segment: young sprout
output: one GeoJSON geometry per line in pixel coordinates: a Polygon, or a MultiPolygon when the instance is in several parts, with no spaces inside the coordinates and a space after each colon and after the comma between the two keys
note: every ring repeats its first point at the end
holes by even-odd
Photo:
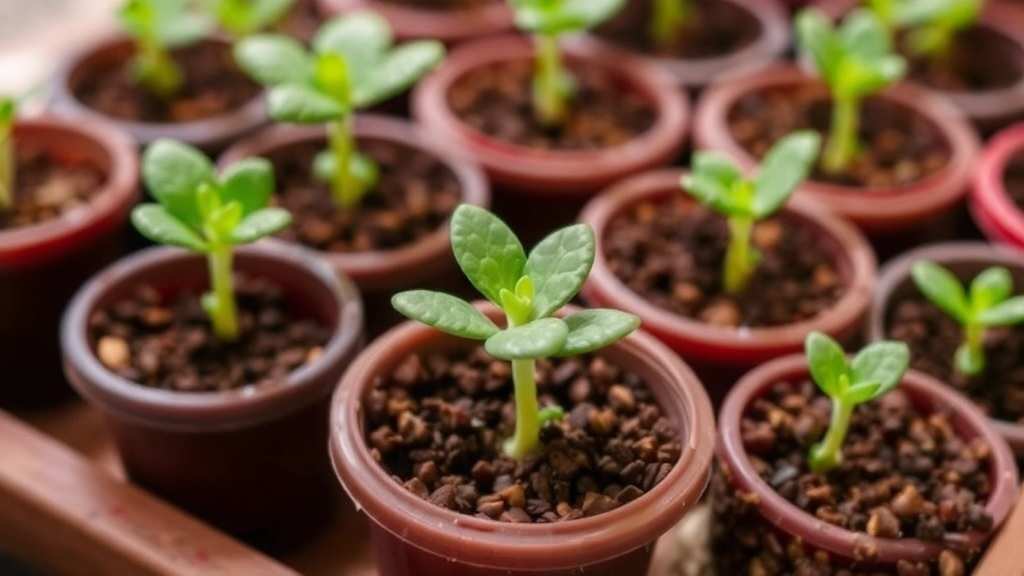
{"type": "Polygon", "coordinates": [[[693,14],[695,10],[692,0],[653,0],[651,19],[649,23],[649,34],[656,45],[663,46],[672,41],[677,31],[693,14]]]}
{"type": "Polygon", "coordinates": [[[823,474],[839,466],[842,461],[842,448],[854,408],[858,405],[879,397],[895,388],[901,381],[909,363],[909,350],[906,344],[898,341],[881,341],[869,345],[857,353],[849,363],[843,350],[831,337],[819,332],[812,332],[805,338],[805,352],[811,375],[818,388],[832,400],[832,414],[829,428],[824,438],[810,449],[808,461],[811,470],[816,473],[823,474]]]}
{"type": "Polygon", "coordinates": [[[576,90],[575,81],[564,67],[559,42],[561,36],[590,29],[614,15],[625,4],[625,0],[508,0],[515,14],[515,23],[519,29],[533,34],[537,52],[537,61],[533,79],[532,93],[534,114],[538,122],[545,126],[553,127],[563,124],[567,114],[567,103],[576,90]]]}
{"type": "Polygon", "coordinates": [[[259,158],[248,158],[231,165],[218,178],[211,163],[201,151],[176,141],[163,139],[154,142],[144,151],[142,167],[144,184],[159,203],[141,204],[132,211],[131,220],[140,233],[158,243],[178,246],[207,255],[212,290],[202,297],[202,306],[211,319],[215,334],[223,341],[235,341],[239,335],[236,305],[232,277],[232,246],[251,243],[281,230],[290,224],[291,216],[286,210],[266,206],[274,190],[273,169],[269,162],[259,158]]]}
{"type": "Polygon", "coordinates": [[[14,205],[15,168],[14,147],[12,132],[17,110],[18,101],[13,98],[0,95],[0,211],[8,210],[14,205]]]}
{"type": "Polygon", "coordinates": [[[884,25],[869,9],[858,9],[850,13],[838,28],[834,28],[826,16],[816,9],[805,9],[796,17],[796,31],[799,46],[812,60],[820,76],[831,90],[833,103],[830,133],[821,166],[826,172],[834,174],[843,172],[856,157],[860,101],[899,80],[906,72],[906,62],[902,57],[894,53],[890,36],[884,25]]]}
{"type": "Polygon", "coordinates": [[[447,333],[466,338],[485,341],[485,348],[492,356],[511,361],[516,411],[515,433],[504,445],[505,454],[513,458],[523,458],[539,447],[539,434],[543,422],[561,417],[563,411],[558,407],[539,408],[534,374],[537,360],[549,356],[569,356],[587,353],[617,341],[639,327],[639,319],[631,314],[611,309],[584,310],[560,319],[551,316],[577,294],[590,271],[595,255],[594,233],[586,224],[577,224],[556,231],[544,239],[527,255],[518,239],[505,223],[483,208],[462,204],[454,212],[450,227],[451,244],[456,260],[472,284],[489,300],[505,312],[507,328],[501,329],[469,303],[447,294],[422,290],[405,291],[394,296],[391,303],[401,314],[447,333]]]}
{"type": "Polygon", "coordinates": [[[974,25],[981,12],[983,0],[870,0],[869,5],[892,30],[910,29],[907,39],[909,50],[934,62],[943,62],[948,58],[953,39],[957,33],[974,25]]]}
{"type": "Polygon", "coordinates": [[[818,155],[820,138],[815,131],[800,131],[780,139],[764,157],[757,177],[753,180],[745,178],[737,167],[726,157],[716,152],[700,151],[694,154],[692,171],[682,178],[681,183],[685,191],[704,204],[727,218],[730,232],[730,240],[725,257],[723,283],[725,293],[732,294],[741,292],[746,286],[759,261],[759,254],[751,245],[751,234],[754,224],[779,210],[809,173],[818,155]]]}
{"type": "Polygon", "coordinates": [[[208,0],[209,6],[221,29],[233,37],[240,38],[259,32],[280,21],[289,11],[294,4],[296,0],[208,0]]]}
{"type": "Polygon", "coordinates": [[[244,39],[235,45],[235,59],[246,72],[262,84],[272,87],[267,98],[269,113],[275,120],[300,124],[327,123],[329,149],[319,154],[314,161],[313,171],[317,177],[330,183],[336,206],[345,209],[354,208],[377,181],[378,169],[372,159],[358,152],[352,132],[352,115],[355,110],[373,105],[402,92],[439,63],[445,53],[443,45],[435,41],[415,41],[394,48],[391,30],[385,20],[371,11],[357,11],[348,15],[330,20],[319,29],[312,42],[313,50],[309,53],[295,40],[284,35],[258,34],[244,39]]]}
{"type": "Polygon", "coordinates": [[[132,66],[132,72],[135,79],[158,97],[169,98],[176,94],[183,83],[183,73],[167,51],[196,43],[210,31],[212,25],[208,19],[189,10],[188,0],[129,0],[118,10],[118,18],[124,31],[135,39],[136,53],[132,66]]]}
{"type": "Polygon", "coordinates": [[[987,327],[1016,325],[1024,322],[1024,294],[1012,297],[1013,281],[1008,269],[997,266],[986,269],[972,280],[967,291],[953,273],[934,262],[923,260],[914,263],[912,267],[912,277],[917,287],[927,299],[963,326],[964,339],[954,355],[954,367],[959,373],[970,376],[980,374],[985,368],[984,346],[985,334],[987,327]]]}

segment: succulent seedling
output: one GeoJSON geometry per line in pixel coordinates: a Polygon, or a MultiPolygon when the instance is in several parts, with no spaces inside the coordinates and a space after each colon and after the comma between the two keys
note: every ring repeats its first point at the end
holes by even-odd
{"type": "Polygon", "coordinates": [[[823,474],[839,466],[842,461],[842,447],[846,437],[854,408],[858,405],[880,397],[898,386],[909,365],[909,350],[906,344],[898,341],[883,341],[872,343],[859,352],[849,361],[840,345],[830,337],[820,332],[812,332],[805,338],[805,353],[812,378],[819,389],[832,400],[832,411],[830,425],[823,439],[811,448],[808,457],[809,468],[815,473],[823,474]]]}
{"type": "Polygon", "coordinates": [[[156,242],[185,248],[206,255],[211,278],[211,291],[202,297],[202,306],[211,319],[215,334],[223,341],[236,341],[239,333],[232,275],[233,246],[250,243],[277,232],[290,224],[291,216],[286,210],[266,206],[274,190],[273,169],[269,162],[259,158],[248,158],[231,165],[218,177],[206,156],[197,149],[173,140],[157,140],[145,149],[142,162],[143,181],[158,203],[141,204],[132,211],[131,220],[140,233],[156,242]]]}
{"type": "Polygon", "coordinates": [[[735,164],[722,154],[710,151],[699,151],[694,154],[692,171],[682,178],[683,189],[699,201],[727,218],[730,232],[730,239],[724,263],[723,286],[726,293],[736,294],[745,288],[760,259],[758,252],[751,244],[751,233],[756,222],[773,214],[781,208],[799,185],[806,179],[818,155],[820,137],[814,131],[800,131],[780,139],[764,157],[757,178],[746,179],[735,164]]]}
{"type": "Polygon", "coordinates": [[[296,0],[208,0],[209,8],[216,19],[221,29],[236,38],[244,37],[265,29],[283,19],[294,4],[296,0]]]}
{"type": "Polygon", "coordinates": [[[190,10],[188,0],[129,0],[118,10],[118,19],[123,30],[134,38],[136,46],[136,54],[132,63],[132,76],[157,97],[169,98],[175,95],[182,85],[184,80],[182,71],[169,54],[170,49],[195,44],[211,30],[211,22],[204,16],[190,10]]]}
{"type": "Polygon", "coordinates": [[[1024,295],[1012,296],[1013,282],[1010,272],[1005,268],[997,266],[986,269],[975,277],[966,290],[957,277],[947,269],[931,261],[921,260],[913,264],[911,272],[915,285],[927,299],[958,322],[963,328],[964,339],[954,355],[954,366],[957,371],[968,376],[980,374],[985,368],[984,344],[986,329],[990,327],[1015,325],[1024,322],[1024,295]]]}
{"type": "Polygon", "coordinates": [[[520,30],[533,34],[537,52],[537,60],[533,78],[532,95],[534,115],[540,124],[551,127],[561,125],[566,118],[568,101],[576,91],[576,84],[572,76],[564,67],[560,45],[560,37],[590,29],[611,17],[625,4],[625,0],[507,0],[514,11],[516,25],[520,30]]]}
{"type": "Polygon", "coordinates": [[[955,34],[973,26],[980,16],[983,0],[870,0],[869,5],[892,30],[908,30],[907,45],[911,52],[924,57],[934,62],[941,62],[947,60],[955,34]]]}
{"type": "Polygon", "coordinates": [[[855,158],[858,150],[859,111],[860,101],[897,81],[905,74],[907,66],[904,58],[894,53],[891,38],[884,25],[874,13],[866,9],[858,9],[850,13],[836,29],[825,15],[814,9],[804,9],[796,17],[796,32],[800,49],[809,56],[822,80],[829,86],[833,101],[830,132],[821,167],[827,172],[834,174],[843,172],[855,158]]]}
{"type": "Polygon", "coordinates": [[[444,332],[469,339],[483,340],[488,354],[511,362],[516,411],[515,433],[504,445],[504,452],[512,458],[523,458],[539,447],[539,434],[543,422],[561,417],[562,411],[558,406],[539,409],[535,378],[536,360],[551,356],[569,356],[587,353],[621,339],[639,327],[639,319],[631,314],[611,309],[593,309],[577,312],[558,319],[552,315],[576,295],[590,271],[595,255],[595,241],[592,229],[582,223],[557,230],[538,243],[527,256],[518,239],[505,223],[483,208],[462,204],[454,212],[450,227],[451,244],[457,263],[476,289],[505,313],[508,328],[502,329],[469,303],[448,294],[423,290],[405,291],[394,296],[391,303],[400,313],[444,332]]]}
{"type": "Polygon", "coordinates": [[[283,35],[259,34],[247,37],[235,45],[235,59],[246,72],[260,83],[271,87],[267,99],[269,113],[275,120],[300,124],[326,123],[330,148],[315,157],[313,172],[319,179],[329,182],[336,205],[343,209],[353,209],[376,183],[379,171],[372,159],[358,152],[352,131],[352,112],[385,100],[405,90],[440,62],[445,49],[439,42],[426,40],[413,42],[394,47],[390,27],[380,16],[368,11],[359,11],[328,21],[319,29],[312,42],[313,50],[308,51],[294,39],[283,35]]]}
{"type": "Polygon", "coordinates": [[[14,183],[16,166],[15,165],[13,136],[12,134],[18,102],[13,98],[0,95],[0,212],[9,209],[14,205],[14,183]]]}
{"type": "Polygon", "coordinates": [[[653,0],[651,18],[649,22],[649,34],[655,45],[663,46],[671,42],[681,26],[691,18],[695,10],[692,0],[653,0]]]}

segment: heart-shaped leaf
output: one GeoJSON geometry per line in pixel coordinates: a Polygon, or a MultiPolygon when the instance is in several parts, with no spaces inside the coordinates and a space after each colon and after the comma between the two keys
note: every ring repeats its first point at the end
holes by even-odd
{"type": "Polygon", "coordinates": [[[291,213],[281,208],[269,207],[257,210],[244,217],[231,231],[230,237],[233,244],[248,244],[281,231],[292,223],[291,213]]]}
{"type": "Polygon", "coordinates": [[[589,273],[595,259],[595,240],[593,231],[587,224],[577,224],[557,230],[539,242],[530,253],[523,270],[523,274],[532,280],[534,290],[532,319],[543,318],[549,316],[560,308],[578,293],[589,273]]]}
{"type": "Polygon", "coordinates": [[[459,266],[476,289],[495,305],[501,306],[500,292],[503,288],[513,292],[526,264],[526,255],[518,239],[508,226],[492,213],[473,205],[462,204],[454,212],[451,220],[450,233],[452,249],[459,266]]]}
{"type": "Polygon", "coordinates": [[[159,139],[149,145],[143,153],[142,164],[142,175],[146,188],[167,210],[179,220],[190,227],[198,229],[202,225],[196,199],[196,195],[201,184],[214,184],[214,171],[211,161],[199,150],[179,142],[166,139],[159,139]]]}
{"type": "Polygon", "coordinates": [[[131,220],[136,229],[147,238],[158,243],[177,246],[201,253],[207,251],[207,245],[197,232],[180,221],[167,211],[163,206],[156,204],[143,204],[134,208],[131,214],[131,220]]]}
{"type": "Polygon", "coordinates": [[[410,290],[392,296],[392,306],[404,316],[436,328],[444,332],[469,339],[484,340],[499,332],[498,327],[480,311],[468,303],[456,297],[438,292],[423,290],[410,290]]]}
{"type": "Polygon", "coordinates": [[[235,201],[240,204],[243,216],[250,214],[266,206],[274,191],[274,178],[273,167],[270,162],[262,158],[246,158],[228,167],[222,176],[219,196],[224,203],[235,201]]]}

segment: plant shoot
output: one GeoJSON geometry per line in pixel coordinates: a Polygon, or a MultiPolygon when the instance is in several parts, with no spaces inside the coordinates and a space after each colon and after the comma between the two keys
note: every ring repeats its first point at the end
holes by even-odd
{"type": "Polygon", "coordinates": [[[651,18],[649,24],[649,32],[651,39],[656,46],[663,46],[669,44],[674,38],[678,31],[693,15],[696,10],[692,0],[653,0],[651,18]]]}
{"type": "Polygon", "coordinates": [[[13,206],[15,199],[15,174],[16,170],[13,137],[13,127],[19,103],[13,98],[0,95],[0,211],[10,210],[13,206]]]}
{"type": "Polygon", "coordinates": [[[805,353],[812,378],[819,389],[832,400],[832,411],[830,425],[823,439],[810,449],[808,461],[810,469],[817,474],[824,474],[840,465],[842,461],[842,449],[854,409],[858,405],[880,397],[898,386],[909,365],[909,349],[905,343],[894,341],[881,341],[868,345],[849,361],[840,345],[830,337],[820,332],[811,332],[805,340],[805,353]]]}
{"type": "Polygon", "coordinates": [[[801,131],[789,135],[779,140],[765,156],[756,179],[747,179],[729,159],[717,152],[701,151],[694,153],[692,171],[682,178],[681,184],[684,190],[703,204],[727,218],[730,233],[730,240],[724,262],[723,286],[726,293],[735,294],[744,290],[760,259],[760,255],[751,243],[751,234],[755,223],[777,212],[808,175],[818,155],[821,137],[814,131],[801,131]]]}
{"type": "Polygon", "coordinates": [[[1012,296],[1013,280],[1009,271],[1005,268],[997,266],[986,269],[975,277],[966,290],[957,277],[947,269],[933,262],[922,260],[914,263],[911,270],[914,283],[924,296],[938,308],[956,320],[963,328],[963,341],[954,355],[954,367],[959,373],[969,376],[980,374],[985,368],[984,342],[987,327],[1008,326],[1024,323],[1024,295],[1012,296]]]}
{"type": "Polygon", "coordinates": [[[275,120],[299,124],[327,123],[329,148],[317,155],[312,169],[317,178],[330,183],[335,204],[341,209],[351,209],[357,206],[365,194],[375,186],[378,178],[378,168],[372,159],[358,152],[352,129],[353,112],[383,101],[404,91],[440,62],[444,54],[444,46],[436,41],[415,41],[395,47],[389,26],[381,17],[370,11],[359,11],[328,21],[319,29],[312,43],[313,51],[308,51],[297,41],[284,35],[258,34],[245,38],[234,46],[235,58],[240,67],[261,84],[271,87],[267,97],[269,113],[275,120]]]}
{"type": "Polygon", "coordinates": [[[234,38],[241,38],[263,30],[281,21],[294,5],[295,0],[208,0],[210,10],[218,23],[219,27],[234,38]]]}
{"type": "Polygon", "coordinates": [[[269,162],[259,158],[248,158],[231,165],[218,177],[207,157],[197,149],[173,140],[157,140],[145,149],[142,163],[143,181],[157,202],[138,205],[131,214],[132,223],[142,234],[155,242],[182,247],[206,255],[210,274],[211,291],[202,297],[203,308],[211,319],[215,334],[223,341],[236,341],[239,335],[236,304],[232,276],[232,248],[236,245],[251,243],[277,232],[290,224],[291,216],[286,210],[266,206],[274,190],[273,169],[269,162]]]}
{"type": "Polygon", "coordinates": [[[535,376],[536,360],[551,356],[569,356],[587,353],[622,339],[639,326],[639,319],[631,314],[611,309],[594,309],[577,312],[561,319],[552,315],[577,294],[590,271],[595,255],[595,241],[592,229],[582,223],[557,230],[538,243],[527,256],[518,239],[505,223],[486,210],[470,205],[461,205],[454,212],[450,227],[452,249],[461,269],[477,290],[505,313],[507,327],[502,329],[469,303],[448,294],[423,290],[406,291],[393,296],[392,305],[403,315],[453,335],[485,342],[484,347],[491,355],[511,362],[516,411],[515,435],[504,443],[504,451],[510,457],[520,459],[535,451],[540,444],[539,433],[544,421],[561,418],[562,410],[554,406],[541,409],[538,404],[535,376]]]}
{"type": "Polygon", "coordinates": [[[183,73],[170,55],[169,50],[194,44],[203,38],[211,29],[211,22],[203,16],[190,11],[188,0],[129,0],[118,10],[118,19],[123,30],[135,39],[136,51],[131,67],[133,78],[157,97],[171,98],[179,91],[184,81],[183,73]]]}
{"type": "Polygon", "coordinates": [[[948,61],[954,38],[957,33],[973,26],[979,18],[984,0],[870,0],[869,5],[893,31],[907,30],[907,47],[912,53],[923,57],[932,62],[944,62],[948,61]]]}

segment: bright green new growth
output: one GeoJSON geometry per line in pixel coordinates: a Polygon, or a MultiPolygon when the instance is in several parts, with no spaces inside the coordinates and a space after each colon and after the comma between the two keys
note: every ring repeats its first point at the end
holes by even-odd
{"type": "Polygon", "coordinates": [[[723,286],[726,293],[736,294],[745,288],[760,259],[758,252],[751,244],[751,234],[754,224],[779,210],[808,175],[818,155],[820,137],[814,131],[803,131],[791,134],[779,140],[765,156],[756,179],[747,179],[728,158],[716,152],[700,151],[694,154],[692,171],[681,179],[682,188],[699,201],[727,218],[730,231],[730,240],[724,263],[723,286]]]}
{"type": "Polygon", "coordinates": [[[693,14],[695,10],[692,0],[653,0],[651,18],[649,24],[649,33],[655,45],[661,46],[667,44],[673,40],[676,33],[679,29],[693,14]]]}
{"type": "Polygon", "coordinates": [[[842,447],[848,431],[851,416],[856,406],[882,396],[899,385],[909,365],[909,349],[905,343],[894,341],[881,341],[869,345],[862,350],[849,362],[841,346],[828,336],[819,332],[812,332],[805,338],[805,352],[811,375],[818,388],[832,400],[832,411],[830,425],[825,437],[809,450],[808,461],[811,470],[816,473],[823,474],[839,466],[842,461],[842,447]]]}
{"type": "Polygon", "coordinates": [[[211,291],[202,297],[202,306],[211,318],[215,334],[224,341],[235,341],[238,337],[237,311],[232,279],[232,246],[251,243],[277,232],[290,224],[291,216],[286,210],[266,206],[274,190],[273,169],[269,162],[259,158],[248,158],[231,165],[218,177],[207,157],[197,149],[173,140],[157,140],[145,149],[142,164],[143,181],[158,203],[141,204],[132,211],[131,220],[140,233],[158,243],[178,246],[207,255],[211,281],[211,291]]]}
{"type": "Polygon", "coordinates": [[[210,8],[221,29],[236,38],[247,36],[262,30],[280,21],[288,12],[296,0],[207,0],[210,4],[210,8]]]}
{"type": "Polygon", "coordinates": [[[14,161],[14,146],[12,133],[18,102],[13,98],[0,96],[0,212],[9,209],[14,205],[14,184],[16,167],[14,161]]]}
{"type": "Polygon", "coordinates": [[[440,62],[444,54],[444,46],[437,41],[415,41],[394,48],[392,34],[387,22],[373,12],[358,11],[329,21],[320,28],[312,42],[313,50],[309,52],[295,40],[283,35],[257,34],[244,39],[235,45],[234,54],[239,66],[260,83],[272,87],[267,98],[269,113],[275,120],[300,124],[327,123],[329,149],[316,156],[313,169],[317,177],[330,183],[335,203],[342,209],[354,208],[377,181],[378,169],[372,159],[358,152],[352,132],[352,112],[376,104],[404,91],[440,62]]]}
{"type": "Polygon", "coordinates": [[[912,277],[917,287],[926,298],[961,324],[964,331],[964,340],[955,353],[954,366],[957,371],[965,375],[978,375],[985,369],[984,344],[985,334],[987,327],[1016,325],[1024,321],[1024,294],[1012,297],[1013,281],[1008,269],[997,266],[986,269],[972,280],[967,291],[953,273],[933,261],[916,261],[912,267],[912,277]]]}
{"type": "Polygon", "coordinates": [[[851,12],[838,28],[834,28],[828,18],[818,10],[804,9],[796,17],[796,33],[800,49],[811,58],[819,75],[830,88],[833,99],[831,127],[826,150],[822,159],[822,168],[827,172],[835,174],[844,171],[856,157],[860,101],[897,81],[905,74],[907,66],[905,59],[894,53],[891,38],[883,23],[868,9],[859,9],[851,12]]]}
{"type": "Polygon", "coordinates": [[[183,73],[168,53],[170,49],[195,44],[211,30],[211,22],[206,18],[189,10],[188,0],[129,0],[118,10],[118,18],[124,31],[135,39],[136,53],[132,66],[133,77],[157,97],[168,98],[174,96],[183,85],[183,73]]]}
{"type": "Polygon", "coordinates": [[[907,39],[909,50],[933,61],[942,62],[948,58],[955,34],[974,25],[980,15],[984,0],[869,0],[869,5],[892,30],[910,29],[907,39]]]}
{"type": "Polygon", "coordinates": [[[515,23],[519,29],[533,34],[537,52],[537,61],[533,79],[532,93],[534,114],[538,122],[545,126],[560,126],[566,118],[568,100],[575,94],[576,86],[573,76],[564,68],[560,46],[560,38],[564,35],[590,29],[611,17],[625,4],[625,0],[507,0],[515,13],[515,23]]]}
{"type": "Polygon", "coordinates": [[[391,303],[401,314],[450,334],[466,338],[485,341],[484,347],[492,356],[511,361],[516,409],[516,427],[513,437],[506,441],[504,448],[509,457],[522,458],[538,448],[541,425],[547,420],[560,417],[562,412],[558,407],[539,408],[535,378],[536,360],[549,356],[569,356],[587,353],[617,341],[639,327],[639,319],[631,314],[611,309],[584,310],[560,319],[551,316],[577,294],[589,273],[595,257],[595,241],[592,229],[584,224],[576,224],[556,231],[544,239],[527,255],[518,239],[505,223],[486,210],[470,205],[461,205],[454,212],[450,227],[452,249],[461,268],[473,285],[489,300],[505,312],[508,327],[502,330],[472,305],[449,294],[422,290],[405,291],[394,296],[391,303]]]}

